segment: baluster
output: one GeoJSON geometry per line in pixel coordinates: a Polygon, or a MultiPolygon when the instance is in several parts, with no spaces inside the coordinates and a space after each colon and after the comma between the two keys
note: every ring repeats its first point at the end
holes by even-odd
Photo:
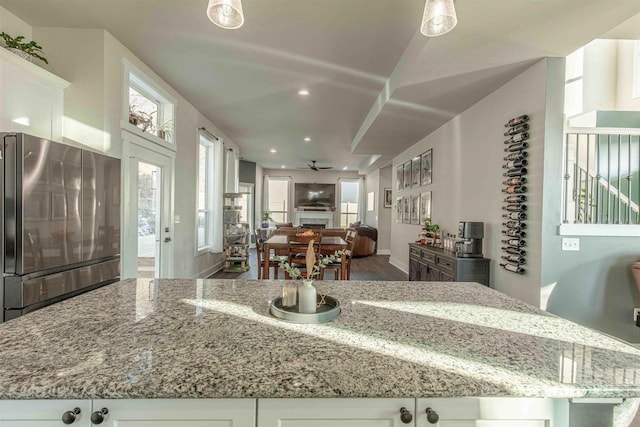
{"type": "Polygon", "coordinates": [[[591,134],[586,134],[586,152],[585,179],[584,202],[584,215],[583,222],[587,224],[591,222],[591,210],[589,201],[590,191],[590,184],[591,180],[590,173],[590,146],[591,134]]]}
{"type": "Polygon", "coordinates": [[[621,135],[618,135],[617,166],[617,184],[618,188],[617,207],[617,224],[621,224],[621,193],[620,189],[621,185],[621,177],[620,173],[621,163],[621,135]]]}
{"type": "Polygon", "coordinates": [[[577,134],[576,137],[575,160],[575,168],[576,172],[574,178],[575,205],[575,212],[574,223],[579,223],[580,195],[580,179],[579,156],[580,134],[577,134]]]}
{"type": "Polygon", "coordinates": [[[570,134],[567,133],[566,137],[565,154],[565,165],[564,172],[565,170],[564,179],[564,192],[563,223],[568,223],[567,214],[568,216],[568,196],[569,198],[568,192],[569,180],[571,176],[569,173],[569,144],[570,134]]]}
{"type": "Polygon", "coordinates": [[[595,177],[595,223],[601,223],[602,219],[601,210],[600,194],[601,196],[600,185],[600,181],[601,177],[600,172],[600,135],[596,135],[596,143],[595,148],[596,152],[595,177]]]}
{"type": "Polygon", "coordinates": [[[628,199],[627,204],[627,224],[631,224],[631,202],[632,204],[631,195],[631,183],[632,179],[631,158],[631,135],[628,135],[628,168],[627,183],[628,181],[627,190],[627,195],[628,199]]]}
{"type": "Polygon", "coordinates": [[[610,133],[607,137],[607,219],[606,223],[609,224],[611,219],[610,210],[611,197],[610,184],[611,175],[610,171],[611,167],[611,136],[610,133]]]}

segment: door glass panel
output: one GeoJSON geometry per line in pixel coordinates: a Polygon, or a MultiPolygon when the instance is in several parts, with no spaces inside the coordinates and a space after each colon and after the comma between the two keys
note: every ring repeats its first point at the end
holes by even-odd
{"type": "Polygon", "coordinates": [[[161,206],[160,202],[162,169],[157,166],[142,162],[138,163],[138,175],[137,179],[138,183],[138,210],[137,214],[138,224],[138,249],[137,278],[146,278],[159,277],[160,231],[160,220],[161,206]]]}

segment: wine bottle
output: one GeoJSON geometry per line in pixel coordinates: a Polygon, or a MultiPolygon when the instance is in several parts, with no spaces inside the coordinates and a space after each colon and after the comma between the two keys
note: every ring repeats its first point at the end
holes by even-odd
{"type": "Polygon", "coordinates": [[[518,247],[508,246],[504,246],[500,248],[502,251],[512,255],[515,255],[523,257],[527,255],[525,250],[518,247]]]}
{"type": "Polygon", "coordinates": [[[517,265],[525,264],[526,261],[525,258],[517,255],[508,255],[506,256],[504,255],[500,258],[510,263],[519,264],[517,265]]]}
{"type": "Polygon", "coordinates": [[[502,218],[513,220],[523,221],[527,219],[527,214],[524,212],[510,212],[508,213],[504,213],[502,214],[502,218]]]}
{"type": "Polygon", "coordinates": [[[512,221],[503,222],[502,225],[504,225],[506,227],[513,229],[518,229],[522,230],[526,229],[526,224],[519,221],[518,221],[510,220],[512,221]]]}
{"type": "Polygon", "coordinates": [[[522,275],[525,271],[524,268],[520,267],[520,266],[509,263],[500,263],[500,266],[506,270],[509,271],[522,275]]]}
{"type": "Polygon", "coordinates": [[[527,180],[526,177],[520,176],[516,177],[512,177],[504,181],[503,180],[503,185],[511,186],[512,185],[519,185],[526,184],[527,180]]]}
{"type": "Polygon", "coordinates": [[[512,136],[508,139],[504,141],[504,144],[509,144],[516,143],[527,140],[529,137],[529,133],[527,132],[522,132],[512,136]]]}
{"type": "Polygon", "coordinates": [[[529,124],[525,123],[509,128],[504,134],[504,136],[508,136],[525,131],[529,130],[529,124]]]}
{"type": "Polygon", "coordinates": [[[509,169],[503,173],[503,176],[509,177],[525,175],[527,174],[527,169],[523,167],[519,167],[521,168],[517,168],[509,169]]]}
{"type": "Polygon", "coordinates": [[[503,229],[501,233],[509,237],[520,238],[526,238],[526,232],[521,230],[515,229],[503,229]]]}
{"type": "Polygon", "coordinates": [[[525,159],[521,159],[519,160],[515,160],[509,161],[504,164],[503,164],[502,168],[507,169],[524,167],[528,165],[528,161],[525,159]]]}
{"type": "Polygon", "coordinates": [[[525,240],[520,239],[516,238],[512,238],[512,239],[505,240],[501,240],[501,243],[511,246],[517,247],[521,247],[526,246],[526,244],[525,240]]]}
{"type": "Polygon", "coordinates": [[[506,161],[520,160],[525,158],[528,157],[528,153],[525,151],[518,151],[520,152],[515,152],[511,153],[506,156],[503,157],[503,160],[506,161]]]}
{"type": "Polygon", "coordinates": [[[523,185],[512,185],[502,189],[503,194],[504,193],[511,194],[519,194],[527,192],[527,187],[523,185]]]}
{"type": "Polygon", "coordinates": [[[513,203],[515,204],[506,204],[508,205],[502,207],[502,210],[506,210],[510,212],[522,212],[526,211],[527,208],[525,204],[517,204],[513,203]]]}
{"type": "Polygon", "coordinates": [[[507,127],[512,127],[529,121],[529,116],[525,114],[511,119],[503,126],[507,127]]]}
{"type": "Polygon", "coordinates": [[[511,203],[523,203],[527,201],[527,197],[524,195],[518,194],[520,195],[513,195],[505,197],[504,202],[511,203]]]}
{"type": "Polygon", "coordinates": [[[509,145],[503,149],[506,152],[514,152],[523,150],[528,148],[529,144],[525,141],[517,143],[516,143],[509,145]]]}

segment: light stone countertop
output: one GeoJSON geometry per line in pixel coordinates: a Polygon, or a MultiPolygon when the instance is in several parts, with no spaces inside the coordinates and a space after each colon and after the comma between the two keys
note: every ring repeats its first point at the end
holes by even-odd
{"type": "Polygon", "coordinates": [[[319,325],[290,324],[273,318],[268,312],[269,301],[278,295],[280,282],[236,280],[159,280],[142,279],[118,282],[34,312],[0,326],[0,399],[170,398],[401,397],[515,396],[542,397],[640,397],[640,350],[615,339],[547,313],[478,284],[423,282],[317,282],[318,288],[341,301],[342,313],[334,321],[319,325]]]}

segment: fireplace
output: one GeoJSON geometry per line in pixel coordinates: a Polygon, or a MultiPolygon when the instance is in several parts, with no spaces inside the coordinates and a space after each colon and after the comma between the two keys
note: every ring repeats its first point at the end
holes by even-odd
{"type": "Polygon", "coordinates": [[[312,226],[316,226],[321,225],[327,228],[332,228],[333,226],[334,213],[330,211],[296,211],[296,225],[301,226],[307,225],[312,226]]]}

